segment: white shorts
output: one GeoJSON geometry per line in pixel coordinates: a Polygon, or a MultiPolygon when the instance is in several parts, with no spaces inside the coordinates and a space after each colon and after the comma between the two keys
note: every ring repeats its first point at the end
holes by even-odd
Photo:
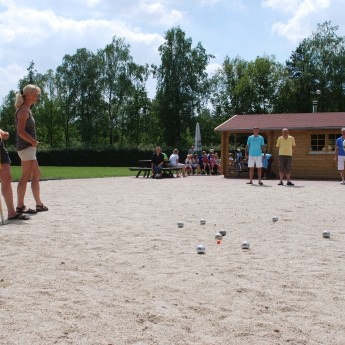
{"type": "Polygon", "coordinates": [[[37,148],[35,147],[29,147],[23,150],[17,151],[19,158],[20,156],[21,161],[28,161],[37,160],[36,155],[37,148]]]}
{"type": "Polygon", "coordinates": [[[345,156],[339,156],[338,154],[338,161],[337,159],[338,165],[338,170],[344,170],[345,156]]]}
{"type": "Polygon", "coordinates": [[[257,168],[262,168],[263,166],[262,160],[262,156],[249,156],[248,161],[248,167],[250,168],[255,166],[257,168]]]}

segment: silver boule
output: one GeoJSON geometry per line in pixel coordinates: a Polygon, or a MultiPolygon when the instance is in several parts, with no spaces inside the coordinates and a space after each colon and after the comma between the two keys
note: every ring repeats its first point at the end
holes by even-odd
{"type": "Polygon", "coordinates": [[[247,241],[243,241],[241,247],[243,249],[249,249],[250,247],[250,243],[247,241]]]}
{"type": "Polygon", "coordinates": [[[206,220],[205,219],[201,219],[200,222],[201,225],[205,225],[206,224],[206,220]]]}
{"type": "Polygon", "coordinates": [[[221,235],[219,231],[217,234],[216,232],[215,239],[218,240],[222,240],[223,237],[222,234],[221,235]]]}
{"type": "Polygon", "coordinates": [[[273,222],[277,222],[278,221],[278,217],[277,216],[273,216],[272,219],[273,222]]]}
{"type": "Polygon", "coordinates": [[[200,254],[205,254],[205,250],[206,250],[205,246],[203,244],[199,244],[196,249],[197,253],[200,254]]]}
{"type": "Polygon", "coordinates": [[[183,228],[184,225],[183,221],[178,221],[177,224],[178,228],[183,228]]]}
{"type": "Polygon", "coordinates": [[[226,231],[224,230],[220,230],[219,232],[223,237],[226,236],[226,231]]]}
{"type": "Polygon", "coordinates": [[[329,230],[325,230],[324,232],[323,230],[322,236],[325,238],[330,238],[330,231],[329,230]]]}

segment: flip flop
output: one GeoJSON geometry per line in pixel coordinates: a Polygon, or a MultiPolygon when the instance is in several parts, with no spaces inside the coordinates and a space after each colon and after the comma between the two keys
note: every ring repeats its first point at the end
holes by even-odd
{"type": "Polygon", "coordinates": [[[31,218],[23,214],[17,213],[15,216],[11,217],[8,218],[9,221],[16,220],[28,220],[31,218]]]}

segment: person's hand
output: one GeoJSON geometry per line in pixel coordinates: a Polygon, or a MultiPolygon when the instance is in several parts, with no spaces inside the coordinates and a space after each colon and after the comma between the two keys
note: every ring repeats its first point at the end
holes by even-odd
{"type": "Polygon", "coordinates": [[[33,144],[32,143],[32,147],[37,147],[39,143],[39,141],[35,140],[33,144]]]}
{"type": "Polygon", "coordinates": [[[4,140],[8,140],[9,136],[9,133],[7,132],[2,131],[1,136],[0,134],[0,138],[2,138],[4,140]]]}

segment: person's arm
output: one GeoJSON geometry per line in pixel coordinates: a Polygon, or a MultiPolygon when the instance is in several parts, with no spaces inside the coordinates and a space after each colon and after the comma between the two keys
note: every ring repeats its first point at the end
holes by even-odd
{"type": "Polygon", "coordinates": [[[263,153],[263,158],[266,159],[266,146],[264,145],[262,145],[261,149],[263,153]]]}
{"type": "Polygon", "coordinates": [[[160,158],[162,158],[160,163],[157,165],[160,167],[162,167],[164,163],[164,157],[162,154],[162,157],[160,158]]]}
{"type": "Polygon", "coordinates": [[[337,161],[338,157],[339,149],[336,141],[335,150],[335,155],[334,160],[337,161]]]}
{"type": "Polygon", "coordinates": [[[293,153],[294,148],[296,145],[295,140],[293,137],[292,146],[292,155],[293,153]]]}
{"type": "Polygon", "coordinates": [[[29,113],[23,108],[17,113],[17,120],[18,118],[17,125],[17,131],[19,136],[24,140],[29,143],[34,147],[37,147],[38,143],[38,141],[31,137],[25,130],[26,122],[29,117],[29,113]]]}
{"type": "Polygon", "coordinates": [[[277,140],[276,147],[279,148],[280,148],[280,142],[279,137],[277,140]]]}
{"type": "Polygon", "coordinates": [[[245,148],[245,158],[247,159],[248,158],[248,154],[249,146],[248,143],[245,148]]]}

